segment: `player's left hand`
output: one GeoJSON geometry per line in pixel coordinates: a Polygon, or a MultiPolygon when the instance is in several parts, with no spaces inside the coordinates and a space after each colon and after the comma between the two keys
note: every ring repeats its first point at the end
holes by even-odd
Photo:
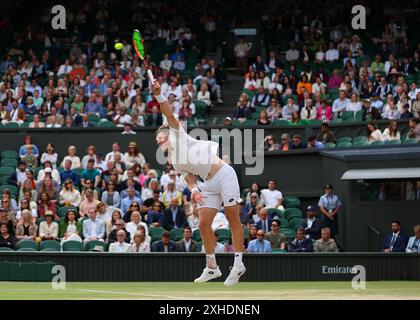
{"type": "Polygon", "coordinates": [[[194,191],[191,195],[191,200],[197,203],[202,206],[204,205],[203,199],[204,199],[208,197],[202,195],[199,191],[194,191]]]}

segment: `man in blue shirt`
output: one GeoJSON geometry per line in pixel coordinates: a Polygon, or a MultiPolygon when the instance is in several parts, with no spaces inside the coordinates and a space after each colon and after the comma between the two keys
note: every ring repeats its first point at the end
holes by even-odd
{"type": "Polygon", "coordinates": [[[121,202],[121,206],[122,216],[124,217],[125,214],[129,207],[130,207],[131,203],[135,201],[142,205],[142,203],[141,199],[135,196],[135,189],[131,187],[127,191],[127,197],[122,200],[121,202]]]}
{"type": "Polygon", "coordinates": [[[333,186],[328,183],[325,187],[325,193],[322,197],[321,195],[318,205],[322,214],[322,218],[321,219],[323,223],[323,227],[328,227],[331,232],[331,238],[334,238],[337,233],[338,235],[338,214],[341,209],[342,205],[340,200],[337,195],[333,195],[333,186]]]}
{"type": "Polygon", "coordinates": [[[78,185],[79,183],[79,178],[75,171],[71,169],[72,161],[70,160],[66,160],[64,167],[64,168],[60,173],[60,180],[63,182],[68,179],[72,180],[72,181],[74,185],[78,185]]]}
{"type": "Polygon", "coordinates": [[[89,180],[93,182],[94,182],[94,188],[98,187],[100,180],[101,173],[93,167],[95,162],[94,159],[89,159],[87,163],[87,168],[82,172],[81,181],[81,185],[86,188],[86,181],[89,180]]]}
{"type": "Polygon", "coordinates": [[[250,241],[248,245],[247,251],[253,253],[270,253],[272,250],[271,245],[269,241],[264,239],[265,234],[263,230],[259,230],[257,233],[257,239],[250,241]]]}

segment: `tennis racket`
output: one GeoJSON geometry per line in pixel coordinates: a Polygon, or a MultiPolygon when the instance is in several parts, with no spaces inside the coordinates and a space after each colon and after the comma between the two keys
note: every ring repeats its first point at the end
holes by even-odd
{"type": "Polygon", "coordinates": [[[137,55],[142,61],[144,65],[148,75],[149,79],[153,85],[155,80],[152,72],[150,68],[149,62],[147,56],[145,55],[144,40],[139,30],[135,29],[133,33],[133,45],[137,55]]]}

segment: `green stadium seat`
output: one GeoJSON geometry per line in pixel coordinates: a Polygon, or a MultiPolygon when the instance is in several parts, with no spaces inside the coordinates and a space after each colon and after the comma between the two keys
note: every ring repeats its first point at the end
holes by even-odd
{"type": "Polygon", "coordinates": [[[285,235],[287,241],[292,241],[294,238],[295,240],[296,234],[295,230],[288,228],[281,228],[281,233],[285,235]]]}
{"type": "Polygon", "coordinates": [[[342,113],[341,118],[343,121],[344,122],[351,122],[355,121],[354,112],[350,111],[346,111],[342,113]]]}
{"type": "Polygon", "coordinates": [[[100,122],[101,118],[98,115],[94,114],[89,114],[88,117],[89,122],[93,122],[92,121],[97,123],[100,122]]]}
{"type": "Polygon", "coordinates": [[[1,160],[1,166],[4,167],[10,167],[15,169],[17,167],[18,163],[19,162],[15,159],[7,158],[1,160]]]}
{"type": "Polygon", "coordinates": [[[321,126],[323,122],[322,120],[314,119],[313,120],[309,120],[308,123],[309,125],[316,126],[321,126]]]}
{"type": "Polygon", "coordinates": [[[401,141],[399,140],[387,140],[389,141],[385,141],[385,145],[397,145],[401,144],[401,141]]]}
{"type": "Polygon", "coordinates": [[[275,120],[274,122],[273,120],[273,125],[280,126],[290,126],[290,125],[289,121],[285,120],[275,120]]]}
{"type": "Polygon", "coordinates": [[[324,145],[326,149],[331,149],[336,147],[336,144],[332,143],[327,143],[324,145]]]}
{"type": "Polygon", "coordinates": [[[61,251],[61,246],[59,242],[54,240],[45,240],[47,241],[42,241],[40,244],[40,251],[61,251]]]}
{"type": "Polygon", "coordinates": [[[301,210],[297,208],[289,208],[285,210],[284,215],[286,219],[290,221],[291,219],[296,218],[302,218],[303,216],[301,210]]]}
{"type": "Polygon", "coordinates": [[[197,229],[193,232],[192,236],[195,241],[200,241],[202,240],[200,231],[201,230],[197,229]]]}
{"type": "Polygon", "coordinates": [[[275,217],[282,218],[283,216],[283,214],[281,210],[274,208],[271,208],[267,209],[267,210],[270,218],[273,219],[275,217]]]}
{"type": "Polygon", "coordinates": [[[330,125],[335,125],[344,123],[343,122],[343,120],[338,118],[339,119],[334,119],[329,122],[330,125]]]}
{"type": "Polygon", "coordinates": [[[97,126],[100,128],[114,128],[116,127],[114,123],[110,121],[100,121],[97,126]]]}
{"type": "Polygon", "coordinates": [[[384,145],[384,142],[382,141],[373,141],[374,142],[370,143],[370,146],[375,146],[384,145]]]}
{"type": "Polygon", "coordinates": [[[19,128],[19,124],[14,122],[10,122],[8,123],[4,125],[3,124],[3,128],[6,128],[15,129],[19,128]]]}
{"type": "Polygon", "coordinates": [[[18,242],[17,241],[16,248],[17,250],[24,249],[33,249],[33,251],[36,251],[38,248],[37,243],[35,241],[31,240],[22,240],[18,242]]]}
{"type": "Polygon", "coordinates": [[[97,248],[98,246],[102,247],[104,253],[106,250],[106,248],[107,246],[105,242],[101,241],[93,240],[95,241],[89,241],[85,246],[85,251],[94,251],[96,246],[97,248]]]}
{"type": "Polygon", "coordinates": [[[361,140],[354,142],[353,142],[352,146],[355,147],[360,147],[367,146],[370,144],[366,141],[361,140]]]}
{"type": "Polygon", "coordinates": [[[171,240],[176,241],[178,241],[182,239],[183,237],[183,228],[178,228],[170,231],[170,236],[171,240]]]}
{"type": "Polygon", "coordinates": [[[77,241],[70,240],[63,243],[63,248],[62,246],[63,251],[83,251],[83,245],[81,242],[77,241]]]}
{"type": "Polygon", "coordinates": [[[222,241],[229,240],[231,237],[231,231],[228,229],[219,229],[214,232],[218,235],[217,236],[218,241],[222,241]]]}
{"type": "Polygon", "coordinates": [[[291,208],[299,208],[301,207],[301,203],[299,198],[290,196],[285,196],[283,200],[283,205],[286,209],[291,208]]]}
{"type": "Polygon", "coordinates": [[[149,236],[151,237],[151,241],[153,242],[161,239],[162,233],[166,231],[163,227],[153,227],[149,228],[149,236]]]}
{"type": "Polygon", "coordinates": [[[6,252],[7,251],[8,252],[12,252],[16,251],[12,249],[7,247],[0,247],[0,253],[1,251],[6,252]]]}
{"type": "Polygon", "coordinates": [[[14,168],[8,167],[0,167],[0,176],[10,176],[15,170],[14,168]]]}
{"type": "Polygon", "coordinates": [[[8,184],[8,181],[7,181],[9,178],[9,176],[4,176],[0,177],[0,186],[8,184]]]}
{"type": "Polygon", "coordinates": [[[29,128],[30,122],[24,122],[18,126],[21,128],[29,128]]]}
{"type": "Polygon", "coordinates": [[[368,142],[368,138],[365,136],[359,136],[354,138],[353,139],[353,146],[356,142],[356,144],[362,142],[366,142],[366,143],[368,142]]]}
{"type": "Polygon", "coordinates": [[[280,254],[287,253],[287,250],[283,249],[275,248],[270,252],[277,254],[280,254]]]}
{"type": "Polygon", "coordinates": [[[202,251],[202,247],[203,245],[202,241],[198,241],[197,244],[197,252],[201,252],[202,251]]]}
{"type": "Polygon", "coordinates": [[[404,144],[416,144],[419,142],[414,138],[408,138],[404,140],[403,143],[404,144]]]}
{"type": "Polygon", "coordinates": [[[18,195],[19,192],[17,187],[12,185],[9,185],[5,184],[7,185],[2,185],[0,188],[0,193],[3,192],[4,189],[10,189],[8,190],[12,193],[10,194],[18,195]]]}
{"type": "Polygon", "coordinates": [[[353,139],[350,137],[342,137],[338,139],[337,142],[338,143],[347,142],[352,143],[353,139]]]}
{"type": "Polygon", "coordinates": [[[339,148],[351,148],[353,146],[351,142],[339,142],[336,147],[339,148]]]}
{"type": "Polygon", "coordinates": [[[289,221],[290,223],[291,228],[295,229],[295,230],[300,227],[301,224],[304,219],[305,218],[301,218],[295,217],[297,218],[293,218],[289,221]]]}
{"type": "Polygon", "coordinates": [[[27,247],[29,248],[21,248],[16,251],[23,252],[35,252],[38,250],[31,248],[27,247]]]}

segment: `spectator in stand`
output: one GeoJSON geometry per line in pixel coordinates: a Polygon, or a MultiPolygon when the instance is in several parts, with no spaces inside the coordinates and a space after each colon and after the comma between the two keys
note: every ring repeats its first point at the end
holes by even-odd
{"type": "Polygon", "coordinates": [[[22,219],[17,223],[16,227],[16,231],[15,238],[16,236],[16,241],[25,240],[35,240],[35,239],[37,235],[37,226],[34,222],[32,218],[31,212],[29,210],[25,209],[26,210],[22,210],[22,215],[21,213],[22,219]]]}
{"type": "Polygon", "coordinates": [[[377,54],[375,57],[375,61],[373,61],[370,67],[371,71],[374,73],[385,73],[385,66],[383,62],[382,63],[382,59],[381,55],[377,54]]]}
{"type": "Polygon", "coordinates": [[[235,55],[236,59],[236,64],[238,71],[238,75],[243,75],[248,64],[247,62],[248,60],[248,56],[250,49],[250,47],[248,43],[246,43],[244,37],[239,37],[239,42],[235,45],[234,50],[235,55]]]}
{"type": "Polygon", "coordinates": [[[282,109],[279,104],[279,100],[275,99],[277,98],[273,98],[270,100],[270,104],[266,109],[267,113],[271,121],[272,122],[276,120],[281,118],[282,114],[282,109]]]}
{"type": "Polygon", "coordinates": [[[270,253],[272,250],[271,245],[269,241],[264,239],[265,234],[263,230],[258,230],[256,235],[258,239],[252,240],[248,243],[247,250],[247,252],[254,253],[270,253]]]}
{"type": "Polygon", "coordinates": [[[377,108],[372,106],[372,102],[371,99],[365,99],[363,103],[362,116],[362,120],[365,121],[372,121],[381,120],[381,115],[378,109],[377,108]]]}
{"type": "Polygon", "coordinates": [[[391,92],[392,94],[392,89],[391,87],[387,82],[385,77],[381,77],[380,82],[377,87],[376,92],[376,93],[383,101],[391,92]]]}
{"type": "Polygon", "coordinates": [[[47,161],[49,161],[54,169],[55,169],[57,165],[57,161],[58,155],[55,151],[55,147],[52,143],[48,143],[46,148],[46,152],[45,152],[42,154],[40,162],[44,165],[47,161]]]}
{"type": "Polygon", "coordinates": [[[300,116],[302,120],[313,120],[317,118],[317,112],[316,108],[313,107],[313,103],[311,99],[306,99],[304,108],[301,109],[300,116]]]}
{"type": "Polygon", "coordinates": [[[392,95],[388,101],[388,104],[384,107],[384,111],[382,115],[382,116],[384,119],[393,120],[397,120],[401,118],[401,114],[397,107],[397,106],[394,101],[392,95]]]}
{"type": "Polygon", "coordinates": [[[267,94],[263,86],[260,86],[258,89],[257,94],[253,97],[252,102],[252,107],[260,106],[267,107],[269,107],[268,106],[270,102],[270,98],[269,94],[267,94]]]}
{"type": "Polygon", "coordinates": [[[130,244],[125,241],[126,237],[126,232],[123,230],[118,230],[116,234],[116,241],[110,244],[109,248],[109,252],[120,253],[126,253],[130,251],[130,244]]]}
{"type": "Polygon", "coordinates": [[[401,115],[400,119],[409,119],[414,118],[414,117],[413,113],[409,111],[410,107],[411,106],[407,103],[405,104],[403,104],[402,108],[401,115]]]}
{"type": "Polygon", "coordinates": [[[339,60],[339,53],[335,46],[336,45],[332,42],[331,41],[329,45],[329,49],[325,54],[325,60],[330,63],[333,63],[339,60]]]}
{"type": "Polygon", "coordinates": [[[154,201],[152,205],[152,209],[147,212],[147,222],[148,226],[153,227],[161,227],[164,221],[164,216],[162,210],[163,210],[159,201],[154,201]]]}
{"type": "Polygon", "coordinates": [[[346,112],[351,101],[346,97],[346,93],[344,90],[340,90],[339,95],[339,97],[333,102],[332,111],[333,112],[335,117],[339,117],[345,110],[346,112]]]}
{"type": "Polygon", "coordinates": [[[27,153],[22,157],[22,161],[25,162],[27,168],[31,169],[35,169],[38,165],[38,163],[37,156],[34,155],[32,146],[28,146],[26,150],[27,150],[27,153]]]}
{"type": "Polygon", "coordinates": [[[322,120],[323,122],[330,121],[334,118],[333,117],[332,107],[328,106],[326,101],[322,99],[321,103],[316,112],[316,119],[318,120],[322,120]]]}
{"type": "Polygon", "coordinates": [[[406,251],[408,239],[405,235],[401,233],[401,223],[397,220],[395,220],[391,222],[391,227],[392,233],[388,234],[385,238],[381,248],[381,251],[386,253],[391,252],[404,252],[406,251]]]}
{"type": "Polygon", "coordinates": [[[285,235],[281,233],[280,228],[280,220],[276,219],[273,219],[271,223],[271,231],[265,233],[265,240],[269,240],[272,249],[276,248],[283,249],[283,251],[286,247],[286,239],[285,235]]]}
{"type": "Polygon", "coordinates": [[[293,112],[299,112],[299,108],[298,106],[294,104],[293,98],[289,97],[287,101],[287,103],[282,109],[282,118],[285,120],[291,120],[293,112]]]}
{"type": "Polygon", "coordinates": [[[363,107],[361,102],[359,100],[359,96],[355,93],[354,92],[351,96],[351,99],[349,103],[348,103],[346,107],[346,111],[350,111],[355,112],[361,111],[363,107]]]}
{"type": "Polygon", "coordinates": [[[164,211],[163,216],[163,221],[162,225],[164,229],[170,231],[173,229],[182,228],[187,226],[187,219],[183,208],[180,207],[179,203],[177,198],[171,198],[169,207],[164,211]]]}
{"type": "Polygon", "coordinates": [[[304,143],[300,134],[295,134],[292,138],[291,148],[292,150],[303,149],[307,149],[307,145],[305,141],[304,143]]]}
{"type": "Polygon", "coordinates": [[[69,160],[71,161],[71,165],[70,169],[74,169],[82,167],[81,166],[80,158],[76,155],[76,153],[77,151],[75,146],[69,146],[68,151],[68,156],[65,156],[61,164],[62,167],[65,167],[65,164],[67,160],[69,160]]]}
{"type": "Polygon", "coordinates": [[[172,252],[177,252],[176,244],[174,241],[170,240],[170,233],[166,231],[162,233],[161,240],[157,241],[152,244],[152,252],[165,252],[163,253],[172,252]]]}
{"type": "Polygon", "coordinates": [[[383,135],[384,142],[385,141],[392,141],[394,140],[401,141],[401,137],[400,133],[398,129],[398,123],[395,121],[391,121],[388,127],[388,128],[385,129],[382,135],[383,135]]]}
{"type": "Polygon", "coordinates": [[[87,214],[89,218],[83,221],[83,233],[84,243],[86,243],[90,241],[104,241],[105,231],[105,222],[102,220],[97,218],[96,208],[90,208],[87,214]]]}
{"type": "Polygon", "coordinates": [[[94,193],[91,189],[87,189],[85,193],[86,199],[81,201],[79,209],[79,214],[81,218],[83,218],[88,215],[89,211],[93,209],[95,212],[95,218],[96,216],[96,209],[99,202],[98,200],[94,199],[94,193]]]}
{"type": "Polygon", "coordinates": [[[190,227],[186,226],[183,230],[183,238],[176,243],[176,251],[179,252],[188,252],[186,253],[193,252],[198,252],[198,246],[197,242],[192,239],[192,231],[190,227]]]}
{"type": "Polygon", "coordinates": [[[81,236],[83,235],[82,228],[82,223],[76,219],[76,211],[70,208],[66,213],[63,221],[60,222],[59,229],[59,237],[61,240],[61,245],[67,241],[75,241],[82,242],[81,236]]]}
{"type": "Polygon", "coordinates": [[[264,125],[270,125],[271,123],[270,119],[269,118],[268,114],[266,110],[261,110],[259,116],[259,117],[256,123],[257,126],[264,125]]]}
{"type": "Polygon", "coordinates": [[[308,78],[305,74],[301,76],[301,80],[300,81],[297,85],[297,94],[299,95],[303,95],[304,92],[309,92],[307,93],[312,94],[312,86],[308,79],[308,78]]]}
{"type": "Polygon", "coordinates": [[[79,183],[79,177],[77,173],[72,169],[72,161],[70,160],[66,160],[64,164],[64,168],[61,172],[60,174],[60,178],[61,182],[65,181],[69,179],[73,182],[74,185],[78,185],[79,183]]]}
{"type": "Polygon", "coordinates": [[[277,144],[275,138],[273,135],[269,135],[265,137],[264,142],[264,151],[272,151],[279,150],[280,146],[278,143],[277,144]]]}
{"type": "Polygon", "coordinates": [[[409,124],[410,129],[407,135],[408,138],[412,138],[417,140],[417,142],[420,142],[420,123],[419,119],[415,118],[414,119],[410,119],[409,124]]]}
{"type": "Polygon", "coordinates": [[[247,107],[245,100],[241,97],[238,102],[238,105],[232,116],[234,120],[238,120],[242,122],[243,122],[246,120],[251,118],[251,109],[248,105],[247,107]]]}
{"type": "Polygon", "coordinates": [[[0,247],[5,247],[14,250],[15,248],[16,240],[14,236],[9,232],[7,224],[0,222],[0,247]]]}
{"type": "Polygon", "coordinates": [[[342,205],[340,200],[337,195],[333,194],[333,187],[330,183],[325,186],[325,194],[321,196],[318,205],[322,214],[322,218],[323,226],[329,228],[330,234],[332,238],[335,238],[335,235],[338,234],[339,229],[338,218],[338,214],[341,210],[342,205]]]}
{"type": "Polygon", "coordinates": [[[37,146],[33,144],[32,139],[33,138],[29,135],[27,135],[25,136],[24,145],[20,146],[19,151],[19,155],[20,159],[24,159],[22,158],[27,154],[28,148],[32,148],[32,154],[36,157],[40,156],[39,155],[39,150],[37,146]]]}
{"type": "Polygon", "coordinates": [[[289,50],[286,51],[286,61],[291,62],[289,63],[296,62],[300,59],[299,58],[300,54],[298,50],[296,48],[296,44],[293,42],[291,42],[290,45],[289,50]]]}
{"type": "Polygon", "coordinates": [[[318,133],[316,137],[318,141],[322,142],[323,144],[330,143],[334,143],[335,141],[335,136],[333,132],[329,129],[329,125],[327,123],[323,123],[321,126],[320,132],[318,133]]]}
{"type": "Polygon", "coordinates": [[[255,225],[259,231],[260,230],[261,230],[265,232],[265,233],[271,231],[272,220],[269,216],[267,208],[262,208],[260,211],[260,216],[259,214],[260,219],[255,225]]]}
{"type": "Polygon", "coordinates": [[[307,219],[303,220],[300,227],[302,228],[306,236],[307,237],[311,239],[316,240],[320,238],[321,236],[321,230],[323,225],[322,221],[318,218],[316,216],[316,207],[314,206],[308,206],[306,212],[307,210],[307,219]]]}
{"type": "Polygon", "coordinates": [[[21,108],[19,108],[18,100],[12,99],[12,107],[8,112],[7,110],[5,118],[0,122],[4,125],[6,125],[9,123],[16,123],[20,125],[26,121],[26,116],[25,111],[21,108]]]}
{"type": "Polygon", "coordinates": [[[58,240],[58,234],[59,228],[58,224],[54,221],[54,216],[52,212],[51,211],[47,211],[44,216],[45,220],[45,221],[41,222],[39,228],[39,237],[43,240],[58,240]]]}
{"type": "Polygon", "coordinates": [[[146,223],[142,221],[142,219],[141,215],[139,211],[133,211],[130,215],[131,221],[127,223],[126,224],[126,230],[130,233],[131,239],[132,241],[133,239],[133,238],[136,233],[139,226],[143,226],[143,227],[145,231],[145,235],[148,236],[149,234],[148,227],[146,223]]]}
{"type": "Polygon", "coordinates": [[[333,72],[333,74],[329,80],[328,83],[328,88],[333,89],[338,89],[343,81],[343,79],[339,74],[339,72],[336,68],[333,72]]]}
{"type": "Polygon", "coordinates": [[[420,225],[416,225],[415,227],[414,225],[414,236],[410,237],[405,251],[408,253],[416,253],[420,252],[420,225]]]}
{"type": "Polygon", "coordinates": [[[129,143],[128,150],[124,155],[124,161],[127,169],[130,169],[133,165],[137,163],[142,166],[146,163],[145,159],[142,153],[138,151],[137,143],[133,141],[129,143]]]}
{"type": "Polygon", "coordinates": [[[331,238],[331,235],[330,230],[328,227],[324,227],[321,231],[321,238],[319,239],[315,242],[314,251],[317,252],[337,253],[339,252],[338,247],[334,239],[331,238]]]}
{"type": "Polygon", "coordinates": [[[291,252],[312,252],[314,251],[312,239],[308,238],[305,237],[305,230],[302,228],[298,228],[296,232],[296,238],[288,244],[288,251],[291,252]]]}
{"type": "Polygon", "coordinates": [[[286,152],[290,150],[291,148],[290,136],[286,133],[285,133],[281,135],[280,140],[281,138],[279,150],[286,152]]]}
{"type": "Polygon", "coordinates": [[[318,141],[317,142],[316,136],[312,136],[308,138],[307,143],[307,148],[309,149],[320,150],[325,148],[324,144],[322,142],[318,141]]]}
{"type": "Polygon", "coordinates": [[[87,186],[86,182],[89,181],[93,182],[93,187],[96,188],[99,186],[101,173],[97,170],[94,167],[95,163],[95,159],[89,159],[87,162],[87,167],[82,172],[81,179],[81,183],[82,187],[87,187],[87,186]]]}
{"type": "Polygon", "coordinates": [[[283,199],[283,197],[282,192],[281,192],[275,188],[277,188],[277,181],[273,179],[272,179],[268,181],[268,188],[266,189],[261,190],[261,201],[264,205],[266,207],[274,208],[281,204],[283,199]]]}
{"type": "Polygon", "coordinates": [[[383,142],[384,140],[384,138],[381,131],[377,128],[376,124],[372,122],[371,122],[367,124],[367,133],[368,143],[371,144],[376,141],[379,142],[383,142]]]}

